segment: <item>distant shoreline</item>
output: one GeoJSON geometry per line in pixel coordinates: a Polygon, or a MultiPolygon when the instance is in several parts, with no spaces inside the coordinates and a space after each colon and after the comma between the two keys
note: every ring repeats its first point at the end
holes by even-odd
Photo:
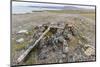
{"type": "Polygon", "coordinates": [[[38,10],[34,11],[35,10],[28,12],[17,12],[19,13],[14,12],[16,13],[12,12],[13,15],[20,14],[27,14],[40,12],[46,12],[46,11],[50,12],[63,13],[67,13],[71,14],[69,13],[73,14],[77,14],[84,13],[82,14],[86,13],[85,14],[87,13],[92,14],[90,13],[95,13],[95,10],[38,10]]]}

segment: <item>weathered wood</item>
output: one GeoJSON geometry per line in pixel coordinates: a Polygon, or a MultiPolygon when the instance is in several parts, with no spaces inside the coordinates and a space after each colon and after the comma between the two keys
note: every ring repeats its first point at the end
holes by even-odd
{"type": "Polygon", "coordinates": [[[48,27],[44,33],[40,36],[38,40],[36,40],[34,44],[31,46],[20,56],[19,57],[17,60],[17,63],[19,63],[23,61],[28,54],[36,45],[44,36],[50,29],[50,27],[48,27]]]}

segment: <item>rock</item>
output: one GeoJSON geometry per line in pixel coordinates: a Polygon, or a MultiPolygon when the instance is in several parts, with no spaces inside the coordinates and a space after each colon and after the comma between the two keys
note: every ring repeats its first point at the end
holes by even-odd
{"type": "Polygon", "coordinates": [[[39,59],[42,60],[46,59],[47,57],[47,55],[45,51],[42,51],[39,55],[39,59]]]}
{"type": "Polygon", "coordinates": [[[21,38],[15,41],[18,43],[21,43],[25,41],[23,40],[25,39],[21,38]]]}
{"type": "Polygon", "coordinates": [[[28,30],[21,30],[16,33],[20,34],[28,34],[28,30]]]}
{"type": "Polygon", "coordinates": [[[66,40],[63,40],[63,47],[68,47],[68,44],[66,40]]]}
{"type": "Polygon", "coordinates": [[[64,41],[64,37],[62,36],[60,36],[59,38],[58,36],[59,42],[63,42],[64,41]]]}
{"type": "Polygon", "coordinates": [[[62,63],[64,61],[61,59],[60,58],[59,63],[62,63]]]}
{"type": "Polygon", "coordinates": [[[19,26],[20,30],[22,27],[23,26],[19,26]]]}
{"type": "Polygon", "coordinates": [[[80,41],[78,43],[82,45],[82,41],[78,40],[80,41]]]}
{"type": "Polygon", "coordinates": [[[63,48],[63,53],[68,53],[69,50],[68,47],[64,47],[66,48],[63,48]]]}
{"type": "Polygon", "coordinates": [[[35,40],[31,39],[29,41],[30,43],[34,41],[35,40]]]}
{"type": "Polygon", "coordinates": [[[63,35],[66,39],[68,33],[70,32],[66,29],[65,29],[63,33],[63,35]]]}
{"type": "Polygon", "coordinates": [[[85,55],[89,56],[94,55],[95,51],[95,49],[91,47],[89,47],[85,50],[84,54],[85,52],[85,55]]]}
{"type": "Polygon", "coordinates": [[[57,33],[62,34],[63,30],[64,29],[57,29],[57,33]]]}
{"type": "Polygon", "coordinates": [[[45,27],[40,27],[39,30],[41,32],[43,32],[45,29],[45,27]]]}
{"type": "Polygon", "coordinates": [[[52,41],[53,45],[59,44],[58,43],[58,38],[53,38],[52,41]]]}
{"type": "Polygon", "coordinates": [[[42,47],[47,48],[47,46],[45,45],[42,47]]]}
{"type": "Polygon", "coordinates": [[[61,57],[66,58],[66,55],[64,54],[61,55],[63,56],[61,57]]]}
{"type": "Polygon", "coordinates": [[[41,55],[39,58],[42,60],[46,59],[48,57],[45,55],[41,55]]]}
{"type": "Polygon", "coordinates": [[[68,23],[68,27],[73,27],[73,25],[69,24],[68,23]]]}
{"type": "Polygon", "coordinates": [[[68,44],[66,40],[63,40],[63,53],[68,53],[68,44]]]}
{"type": "Polygon", "coordinates": [[[13,41],[15,38],[12,38],[13,41]]]}
{"type": "Polygon", "coordinates": [[[67,36],[69,39],[70,40],[74,37],[70,34],[67,34],[67,36]]]}

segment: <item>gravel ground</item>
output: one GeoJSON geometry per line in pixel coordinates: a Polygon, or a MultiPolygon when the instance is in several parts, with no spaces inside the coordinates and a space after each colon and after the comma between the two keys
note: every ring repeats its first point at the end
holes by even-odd
{"type": "MultiPolygon", "coordinates": [[[[48,42],[45,42],[45,37],[44,40],[42,39],[33,51],[34,52],[31,52],[29,57],[28,58],[25,62],[20,63],[21,65],[32,64],[36,64],[53,63],[60,63],[67,62],[84,61],[94,61],[95,59],[95,20],[93,19],[82,16],[80,15],[82,14],[72,14],[60,13],[56,13],[44,11],[45,12],[37,12],[22,14],[12,14],[12,63],[13,65],[16,64],[16,58],[17,58],[31,45],[26,45],[32,43],[36,41],[33,39],[37,39],[41,34],[41,31],[34,31],[34,29],[36,26],[40,26],[47,23],[56,24],[62,24],[64,23],[73,26],[75,36],[70,33],[66,36],[70,39],[68,40],[63,41],[63,43],[51,44],[49,43],[48,45],[49,40],[48,42]],[[21,30],[28,30],[29,34],[17,34],[18,30],[19,31],[21,30]],[[63,49],[65,49],[64,43],[65,41],[65,44],[68,44],[68,52],[66,49],[65,52],[67,51],[67,53],[65,53],[64,54],[63,49]],[[17,45],[22,45],[23,43],[25,48],[24,48],[16,50],[15,48],[17,47],[21,48],[17,45]],[[18,39],[22,40],[24,39],[24,42],[20,44],[21,43],[16,43],[17,38],[18,39]],[[37,37],[33,37],[34,33],[37,37]],[[38,32],[38,35],[35,34],[38,32]],[[19,39],[22,38],[24,38],[23,39],[19,39]]],[[[65,36],[60,35],[60,37],[62,37],[63,38],[65,36]]],[[[48,39],[47,39],[48,41],[51,37],[48,39]]],[[[36,29],[39,30],[41,29],[36,29]]],[[[65,39],[60,39],[63,40],[65,39]]],[[[68,32],[70,32],[69,30],[68,32]]],[[[57,33],[59,33],[58,31],[57,33]]],[[[53,39],[52,41],[54,41],[53,39]]]]}

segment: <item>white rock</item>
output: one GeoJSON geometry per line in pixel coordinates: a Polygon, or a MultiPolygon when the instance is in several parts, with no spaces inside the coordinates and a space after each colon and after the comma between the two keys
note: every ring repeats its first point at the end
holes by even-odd
{"type": "Polygon", "coordinates": [[[82,43],[79,39],[79,44],[83,44],[82,43]]]}
{"type": "Polygon", "coordinates": [[[67,34],[68,38],[71,40],[73,37],[71,34],[67,34]]]}
{"type": "Polygon", "coordinates": [[[21,38],[15,41],[18,43],[21,43],[25,41],[23,40],[25,39],[21,38]]]}
{"type": "Polygon", "coordinates": [[[73,25],[69,24],[68,23],[68,27],[73,27],[73,25]]]}
{"type": "Polygon", "coordinates": [[[59,63],[62,63],[63,62],[61,58],[59,61],[59,63]]]}
{"type": "Polygon", "coordinates": [[[66,46],[67,48],[68,44],[66,40],[65,39],[63,43],[64,47],[66,46]]]}
{"type": "Polygon", "coordinates": [[[11,39],[14,40],[14,38],[11,39]]]}
{"type": "Polygon", "coordinates": [[[20,34],[24,33],[22,34],[28,34],[28,30],[21,30],[16,33],[20,34]]]}
{"type": "Polygon", "coordinates": [[[42,27],[42,24],[41,24],[39,25],[38,26],[38,27],[42,27]]]}
{"type": "Polygon", "coordinates": [[[66,53],[68,53],[69,50],[68,47],[64,47],[66,48],[63,48],[63,52],[66,53]]]}
{"type": "Polygon", "coordinates": [[[19,26],[19,28],[22,28],[22,26],[19,26]]]}
{"type": "Polygon", "coordinates": [[[88,47],[84,53],[88,56],[94,55],[95,51],[95,49],[94,49],[90,47],[89,48],[88,47]]]}

